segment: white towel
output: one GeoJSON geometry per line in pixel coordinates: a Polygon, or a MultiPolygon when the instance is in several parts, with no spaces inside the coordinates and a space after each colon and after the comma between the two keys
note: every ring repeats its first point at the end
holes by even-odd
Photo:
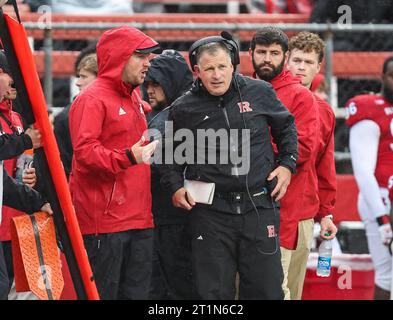
{"type": "Polygon", "coordinates": [[[195,202],[199,203],[208,204],[212,204],[215,190],[215,183],[209,183],[200,181],[190,180],[185,179],[184,182],[184,187],[194,200],[195,202]]]}

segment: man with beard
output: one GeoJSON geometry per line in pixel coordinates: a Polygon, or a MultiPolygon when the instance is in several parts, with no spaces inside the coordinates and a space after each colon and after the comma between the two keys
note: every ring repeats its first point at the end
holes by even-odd
{"type": "Polygon", "coordinates": [[[347,119],[346,123],[350,128],[350,139],[349,143],[354,174],[359,188],[358,211],[365,225],[369,250],[375,267],[375,283],[374,300],[389,299],[391,286],[392,258],[388,248],[392,238],[392,230],[389,217],[391,203],[388,196],[393,186],[393,55],[385,60],[383,65],[382,90],[381,94],[366,94],[356,96],[348,101],[346,105],[347,119]]]}
{"type": "MultiPolygon", "coordinates": [[[[283,289],[285,294],[285,299],[290,299],[290,292],[288,286],[288,272],[292,257],[297,251],[309,251],[312,245],[314,217],[319,208],[318,185],[315,164],[318,152],[318,140],[319,130],[318,107],[317,103],[311,92],[301,84],[300,79],[296,77],[288,70],[284,69],[285,64],[288,57],[288,38],[282,30],[272,27],[267,27],[256,32],[251,42],[249,51],[255,71],[254,77],[270,82],[275,90],[278,98],[294,116],[298,135],[298,146],[299,156],[296,167],[296,171],[286,194],[281,201],[280,230],[280,246],[282,257],[281,259],[284,273],[283,289]]],[[[298,280],[303,283],[304,278],[298,280]]]]}
{"type": "MultiPolygon", "coordinates": [[[[191,239],[188,231],[189,215],[185,210],[173,206],[171,200],[171,194],[160,185],[160,175],[157,167],[154,163],[150,166],[152,171],[151,178],[152,210],[155,224],[154,237],[153,268],[151,288],[151,298],[155,300],[166,299],[184,300],[192,298],[191,257],[191,239]]],[[[164,136],[165,124],[168,119],[170,108],[165,109],[190,88],[193,81],[193,76],[186,61],[180,53],[174,50],[166,50],[150,61],[151,65],[148,70],[142,89],[146,101],[150,103],[152,110],[147,116],[149,130],[154,129],[158,130],[164,136]]]]}

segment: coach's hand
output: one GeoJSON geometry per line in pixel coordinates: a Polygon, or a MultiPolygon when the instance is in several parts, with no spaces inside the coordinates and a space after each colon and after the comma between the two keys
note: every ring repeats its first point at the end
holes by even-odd
{"type": "Polygon", "coordinates": [[[27,168],[25,169],[24,169],[22,177],[22,182],[31,188],[33,188],[35,185],[37,180],[35,168],[27,168]]]}
{"type": "Polygon", "coordinates": [[[29,136],[31,139],[33,147],[33,149],[37,149],[37,148],[41,147],[42,143],[41,138],[41,134],[39,130],[38,129],[28,128],[25,132],[25,134],[29,136]]]}
{"type": "Polygon", "coordinates": [[[45,203],[41,208],[40,211],[46,212],[47,213],[51,215],[53,215],[53,212],[51,207],[49,203],[45,203]]]}
{"type": "Polygon", "coordinates": [[[289,169],[283,166],[278,166],[276,169],[271,172],[267,179],[269,181],[273,180],[275,176],[276,178],[277,176],[277,184],[271,193],[271,195],[275,200],[276,201],[280,201],[278,200],[282,199],[286,192],[288,186],[291,180],[291,173],[289,169]]]}
{"type": "Polygon", "coordinates": [[[175,207],[183,208],[183,209],[187,210],[191,210],[195,204],[196,204],[194,200],[184,187],[178,190],[173,194],[172,198],[172,202],[175,207]]]}
{"type": "Polygon", "coordinates": [[[144,162],[144,163],[148,163],[156,148],[159,142],[158,140],[155,140],[145,145],[144,144],[146,140],[145,139],[143,135],[140,140],[137,143],[133,145],[131,149],[135,160],[138,164],[144,162]]]}

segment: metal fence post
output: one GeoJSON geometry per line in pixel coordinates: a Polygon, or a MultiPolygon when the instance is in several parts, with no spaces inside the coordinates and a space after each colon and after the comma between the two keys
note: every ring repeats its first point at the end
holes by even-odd
{"type": "Polygon", "coordinates": [[[53,106],[53,86],[52,63],[53,42],[52,35],[52,28],[44,28],[44,61],[45,65],[44,84],[44,92],[48,109],[51,109],[53,106]]]}
{"type": "Polygon", "coordinates": [[[328,29],[325,33],[326,53],[325,77],[325,78],[329,88],[328,93],[328,98],[330,105],[332,102],[333,97],[332,94],[332,88],[333,66],[333,54],[334,50],[333,39],[333,33],[332,31],[329,27],[328,29]]]}
{"type": "Polygon", "coordinates": [[[230,14],[239,14],[240,12],[240,4],[238,0],[229,0],[227,4],[227,13],[230,14]]]}

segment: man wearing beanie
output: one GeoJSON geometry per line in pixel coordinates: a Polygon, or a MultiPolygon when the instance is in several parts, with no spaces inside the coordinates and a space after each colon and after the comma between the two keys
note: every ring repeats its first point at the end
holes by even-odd
{"type": "MultiPolygon", "coordinates": [[[[160,183],[160,176],[157,164],[152,164],[151,190],[152,194],[152,208],[155,226],[155,235],[153,261],[153,272],[151,288],[151,299],[168,299],[183,300],[192,298],[191,257],[191,237],[189,233],[189,213],[182,209],[174,207],[171,200],[171,195],[160,183]]],[[[159,130],[163,137],[166,124],[171,109],[170,105],[190,88],[193,82],[193,75],[186,61],[180,53],[174,50],[166,50],[152,60],[143,85],[144,99],[151,104],[152,110],[147,116],[149,130],[159,130]]]]}

